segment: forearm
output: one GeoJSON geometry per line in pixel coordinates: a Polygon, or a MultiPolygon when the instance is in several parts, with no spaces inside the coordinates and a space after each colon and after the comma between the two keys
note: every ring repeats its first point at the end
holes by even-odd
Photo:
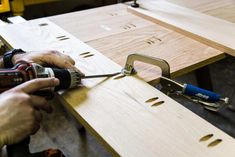
{"type": "Polygon", "coordinates": [[[0,148],[0,157],[8,157],[6,147],[5,145],[3,148],[0,148]]]}

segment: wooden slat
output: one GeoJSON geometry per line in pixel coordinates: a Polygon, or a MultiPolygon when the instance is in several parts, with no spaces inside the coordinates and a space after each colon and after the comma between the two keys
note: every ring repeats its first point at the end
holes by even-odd
{"type": "Polygon", "coordinates": [[[200,13],[168,2],[159,0],[149,1],[141,4],[141,8],[135,8],[129,7],[128,10],[133,13],[137,15],[150,20],[156,23],[188,36],[189,37],[199,41],[206,44],[219,50],[227,53],[235,57],[235,24],[230,22],[200,13]]]}
{"type": "MultiPolygon", "coordinates": [[[[116,156],[131,156],[135,157],[150,156],[173,157],[177,156],[184,157],[192,156],[199,157],[219,157],[224,156],[229,157],[233,157],[235,153],[235,140],[220,130],[216,128],[190,111],[137,77],[130,76],[117,80],[112,78],[108,79],[94,79],[82,81],[84,87],[79,88],[63,92],[60,92],[60,98],[63,99],[65,105],[84,126],[91,132],[116,156]],[[144,101],[157,96],[160,98],[155,102],[164,101],[162,105],[151,107],[152,103],[147,103],[144,101]],[[200,142],[200,139],[207,134],[213,134],[213,137],[207,141],[200,142]],[[216,139],[222,139],[222,142],[217,145],[212,147],[207,146],[216,139]]],[[[29,50],[57,49],[68,54],[77,61],[75,65],[87,74],[97,74],[118,71],[122,68],[102,55],[97,51],[85,44],[49,21],[44,19],[18,24],[11,25],[0,28],[0,34],[14,47],[29,50]],[[88,51],[95,55],[89,58],[82,58],[79,54],[85,51],[88,51]],[[58,40],[57,36],[65,36],[70,39],[60,41],[58,40]]]]}

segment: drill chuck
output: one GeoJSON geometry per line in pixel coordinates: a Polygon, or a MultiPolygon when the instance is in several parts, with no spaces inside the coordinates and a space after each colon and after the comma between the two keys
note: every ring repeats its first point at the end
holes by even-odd
{"type": "Polygon", "coordinates": [[[32,63],[34,73],[35,73],[36,78],[43,78],[54,77],[59,79],[60,83],[60,84],[53,89],[50,90],[57,91],[76,87],[80,84],[82,75],[78,72],[72,69],[63,69],[55,68],[43,67],[35,63],[32,63]]]}
{"type": "Polygon", "coordinates": [[[54,72],[54,77],[59,79],[60,81],[60,85],[55,87],[54,91],[60,91],[58,90],[73,88],[78,86],[81,80],[80,74],[77,72],[71,69],[62,69],[52,68],[53,74],[54,72]]]}

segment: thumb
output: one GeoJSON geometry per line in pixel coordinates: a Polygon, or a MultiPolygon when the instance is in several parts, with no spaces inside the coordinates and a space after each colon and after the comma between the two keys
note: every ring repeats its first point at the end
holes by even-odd
{"type": "Polygon", "coordinates": [[[14,90],[17,90],[22,91],[29,94],[32,93],[33,93],[40,90],[41,89],[47,88],[54,87],[58,85],[59,85],[59,80],[56,78],[36,78],[38,79],[34,79],[26,82],[14,88],[14,90]]]}

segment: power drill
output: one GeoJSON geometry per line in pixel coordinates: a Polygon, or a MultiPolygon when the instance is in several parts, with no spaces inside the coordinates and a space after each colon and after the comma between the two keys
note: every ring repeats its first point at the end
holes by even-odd
{"type": "MultiPolygon", "coordinates": [[[[59,79],[60,81],[60,85],[59,85],[54,88],[48,89],[44,89],[34,94],[38,94],[43,96],[47,96],[48,93],[52,93],[54,91],[76,87],[80,84],[82,76],[83,76],[81,73],[71,69],[63,69],[46,67],[42,67],[41,65],[34,63],[20,62],[10,69],[0,69],[0,92],[3,92],[16,86],[30,80],[37,78],[45,78],[54,77],[59,79]]],[[[16,144],[7,146],[8,156],[11,157],[64,157],[63,153],[59,150],[55,149],[50,149],[35,153],[30,153],[29,148],[30,137],[27,137],[27,138],[20,142],[16,144]]]]}
{"type": "Polygon", "coordinates": [[[36,78],[45,78],[54,77],[59,79],[60,81],[60,85],[56,86],[55,88],[47,89],[42,89],[45,91],[58,91],[63,89],[67,89],[71,88],[76,87],[80,84],[81,79],[83,75],[81,73],[71,69],[63,69],[46,67],[42,67],[41,65],[34,63],[21,62],[17,64],[12,68],[10,69],[0,69],[0,92],[3,92],[16,86],[23,83],[36,78]]]}

